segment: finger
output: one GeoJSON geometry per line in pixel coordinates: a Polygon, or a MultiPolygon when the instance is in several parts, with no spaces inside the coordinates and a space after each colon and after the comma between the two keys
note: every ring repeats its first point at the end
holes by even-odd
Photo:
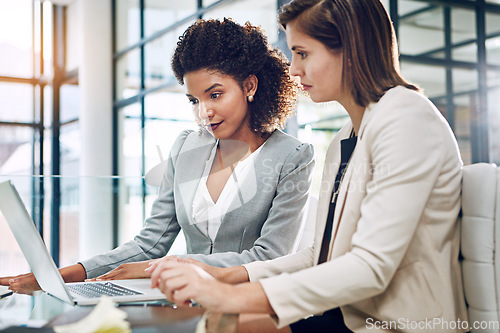
{"type": "Polygon", "coordinates": [[[10,285],[10,281],[14,279],[19,279],[30,278],[34,280],[34,277],[32,273],[28,273],[20,275],[4,277],[0,278],[0,285],[2,285],[6,286],[10,285]]]}
{"type": "Polygon", "coordinates": [[[185,275],[178,275],[178,276],[170,278],[164,278],[163,275],[161,279],[161,283],[165,286],[167,290],[173,291],[178,290],[184,288],[188,285],[189,282],[185,275]]]}
{"type": "Polygon", "coordinates": [[[172,292],[177,289],[183,288],[189,280],[189,275],[186,275],[182,268],[172,268],[170,269],[161,271],[156,278],[157,284],[157,288],[159,288],[166,296],[171,297],[172,292]]]}
{"type": "Polygon", "coordinates": [[[4,277],[0,278],[0,285],[7,286],[9,286],[9,280],[13,279],[14,277],[12,276],[8,276],[10,277],[4,277]]]}
{"type": "Polygon", "coordinates": [[[152,281],[151,285],[153,289],[158,287],[162,281],[166,281],[172,278],[179,276],[182,272],[174,268],[161,268],[161,267],[155,271],[155,275],[151,277],[152,281]]]}
{"type": "Polygon", "coordinates": [[[9,289],[10,289],[18,293],[27,294],[31,294],[33,291],[41,289],[35,279],[18,278],[14,278],[9,281],[10,285],[9,289]]]}
{"type": "Polygon", "coordinates": [[[33,286],[37,284],[36,281],[32,281],[31,279],[19,278],[14,278],[9,281],[11,287],[12,286],[13,286],[17,288],[22,288],[30,286],[33,286]]]}
{"type": "Polygon", "coordinates": [[[145,271],[146,272],[150,274],[155,270],[158,265],[158,263],[154,262],[150,263],[149,262],[149,267],[146,268],[145,271]]]}
{"type": "Polygon", "coordinates": [[[211,266],[193,259],[191,258],[185,258],[183,262],[188,263],[196,266],[202,269],[210,274],[212,274],[212,271],[211,271],[214,267],[211,266]]]}
{"type": "Polygon", "coordinates": [[[97,277],[96,279],[97,281],[108,280],[112,280],[121,273],[115,269],[107,273],[97,277]]]}
{"type": "Polygon", "coordinates": [[[34,275],[31,273],[28,273],[19,275],[15,276],[12,276],[11,279],[34,279],[34,275]]]}
{"type": "Polygon", "coordinates": [[[160,288],[159,288],[166,297],[170,300],[177,304],[176,300],[175,302],[174,302],[175,296],[175,294],[179,292],[179,290],[186,287],[186,283],[185,281],[186,279],[181,277],[177,277],[172,279],[166,280],[162,279],[161,281],[160,288]]]}
{"type": "Polygon", "coordinates": [[[155,288],[158,287],[159,283],[159,279],[160,275],[169,270],[179,266],[179,263],[172,261],[164,261],[159,264],[158,265],[152,273],[151,278],[151,288],[155,288]]]}
{"type": "Polygon", "coordinates": [[[165,256],[164,258],[158,259],[151,261],[147,264],[150,266],[146,268],[145,271],[151,274],[158,266],[158,265],[162,263],[163,259],[166,258],[165,256]]]}
{"type": "Polygon", "coordinates": [[[9,281],[9,285],[12,287],[19,288],[26,284],[27,283],[22,281],[25,281],[21,278],[13,277],[15,278],[10,279],[9,281]]]}
{"type": "Polygon", "coordinates": [[[172,301],[178,306],[184,307],[188,307],[190,306],[192,297],[188,295],[190,295],[189,291],[186,288],[182,289],[177,289],[172,295],[172,301]]]}

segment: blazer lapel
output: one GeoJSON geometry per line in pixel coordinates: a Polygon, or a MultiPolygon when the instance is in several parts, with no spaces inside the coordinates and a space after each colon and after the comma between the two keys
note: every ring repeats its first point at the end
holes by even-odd
{"type": "Polygon", "coordinates": [[[179,193],[182,197],[180,202],[184,205],[184,209],[187,219],[191,225],[195,225],[192,215],[192,203],[208,159],[213,148],[216,142],[210,134],[204,134],[201,138],[197,137],[190,141],[186,141],[178,158],[178,162],[176,166],[176,172],[177,182],[179,189],[179,193]]]}
{"type": "Polygon", "coordinates": [[[227,219],[230,218],[230,213],[238,209],[249,202],[251,199],[255,198],[257,191],[257,183],[256,172],[257,166],[253,162],[244,179],[235,179],[236,175],[234,172],[231,175],[235,181],[235,185],[237,190],[236,195],[232,198],[227,210],[222,219],[221,224],[219,231],[222,229],[225,224],[227,219]]]}
{"type": "Polygon", "coordinates": [[[350,186],[356,186],[351,184],[352,175],[357,168],[357,160],[356,155],[357,149],[355,149],[346,171],[343,181],[340,185],[338,197],[335,209],[333,225],[332,230],[332,236],[330,242],[330,247],[329,251],[328,260],[330,260],[334,251],[333,249],[335,248],[338,242],[351,241],[346,239],[336,239],[340,228],[343,227],[339,225],[340,221],[344,214],[344,209],[346,205],[347,198],[350,193],[350,186]]]}
{"type": "Polygon", "coordinates": [[[350,248],[352,232],[344,237],[340,236],[337,240],[338,233],[342,234],[342,230],[350,230],[354,228],[348,228],[347,224],[358,222],[349,220],[350,215],[345,215],[345,210],[347,203],[348,197],[359,195],[356,187],[361,185],[357,183],[359,176],[364,177],[360,174],[367,166],[362,164],[364,160],[360,154],[360,147],[362,144],[362,137],[367,124],[370,118],[372,105],[369,105],[364,112],[358,135],[358,141],[354,150],[343,180],[340,186],[334,217],[332,232],[329,251],[328,260],[344,253],[346,248],[350,248]],[[354,181],[353,180],[353,174],[359,174],[354,181]],[[340,224],[341,218],[343,222],[341,226],[340,224]]]}
{"type": "MultiPolygon", "coordinates": [[[[227,211],[222,220],[219,232],[222,234],[221,230],[224,230],[227,220],[234,217],[230,213],[238,209],[253,199],[257,199],[252,203],[256,205],[264,204],[257,198],[257,193],[261,180],[256,175],[262,175],[269,171],[266,169],[270,166],[264,166],[263,161],[268,161],[272,159],[273,150],[272,151],[265,148],[273,145],[268,142],[275,139],[276,132],[267,139],[267,141],[257,157],[253,160],[247,173],[244,179],[236,179],[237,192],[234,198],[233,197],[227,211]]],[[[236,175],[231,174],[231,178],[236,175]]]]}

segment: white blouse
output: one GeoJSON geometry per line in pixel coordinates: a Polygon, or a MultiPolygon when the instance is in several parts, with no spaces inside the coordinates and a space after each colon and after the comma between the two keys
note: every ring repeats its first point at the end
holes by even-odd
{"type": "Polygon", "coordinates": [[[242,200],[242,196],[240,192],[240,187],[243,182],[252,168],[254,160],[261,150],[265,143],[243,160],[239,161],[225,185],[216,203],[215,204],[207,188],[207,181],[217,151],[218,141],[213,149],[209,158],[206,163],[203,174],[194,197],[192,209],[194,222],[203,233],[213,242],[216,236],[223,219],[228,210],[229,206],[233,200],[238,197],[242,200]]]}

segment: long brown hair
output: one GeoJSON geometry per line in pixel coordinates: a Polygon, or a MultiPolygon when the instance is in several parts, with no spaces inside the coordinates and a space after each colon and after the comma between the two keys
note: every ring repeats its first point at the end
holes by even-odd
{"type": "Polygon", "coordinates": [[[298,28],[308,35],[323,43],[326,47],[332,50],[341,50],[343,54],[343,85],[348,89],[358,105],[365,107],[372,102],[377,102],[388,89],[401,85],[413,90],[419,90],[419,88],[405,80],[399,72],[398,52],[394,29],[388,14],[380,0],[293,0],[282,7],[279,16],[279,23],[285,30],[287,24],[296,20],[298,28]]]}

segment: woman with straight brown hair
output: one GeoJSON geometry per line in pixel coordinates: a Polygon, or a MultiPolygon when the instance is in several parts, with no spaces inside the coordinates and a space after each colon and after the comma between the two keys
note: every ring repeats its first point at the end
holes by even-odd
{"type": "MultiPolygon", "coordinates": [[[[192,298],[210,310],[222,312],[270,314],[278,327],[295,332],[462,332],[468,329],[459,262],[459,226],[457,221],[460,205],[462,163],[455,138],[447,122],[433,104],[414,85],[407,82],[399,72],[398,55],[394,31],[388,14],[379,0],[293,0],[282,8],[279,19],[286,33],[288,45],[293,53],[291,74],[299,77],[303,88],[314,102],[338,101],[347,111],[351,119],[333,139],[327,153],[318,207],[314,247],[291,255],[269,261],[252,263],[237,267],[221,269],[194,262],[163,262],[151,267],[153,282],[170,299],[180,306],[192,298]]],[[[263,331],[270,331],[276,328],[267,326],[263,331]]],[[[265,325],[265,316],[257,323],[265,325]]]]}

